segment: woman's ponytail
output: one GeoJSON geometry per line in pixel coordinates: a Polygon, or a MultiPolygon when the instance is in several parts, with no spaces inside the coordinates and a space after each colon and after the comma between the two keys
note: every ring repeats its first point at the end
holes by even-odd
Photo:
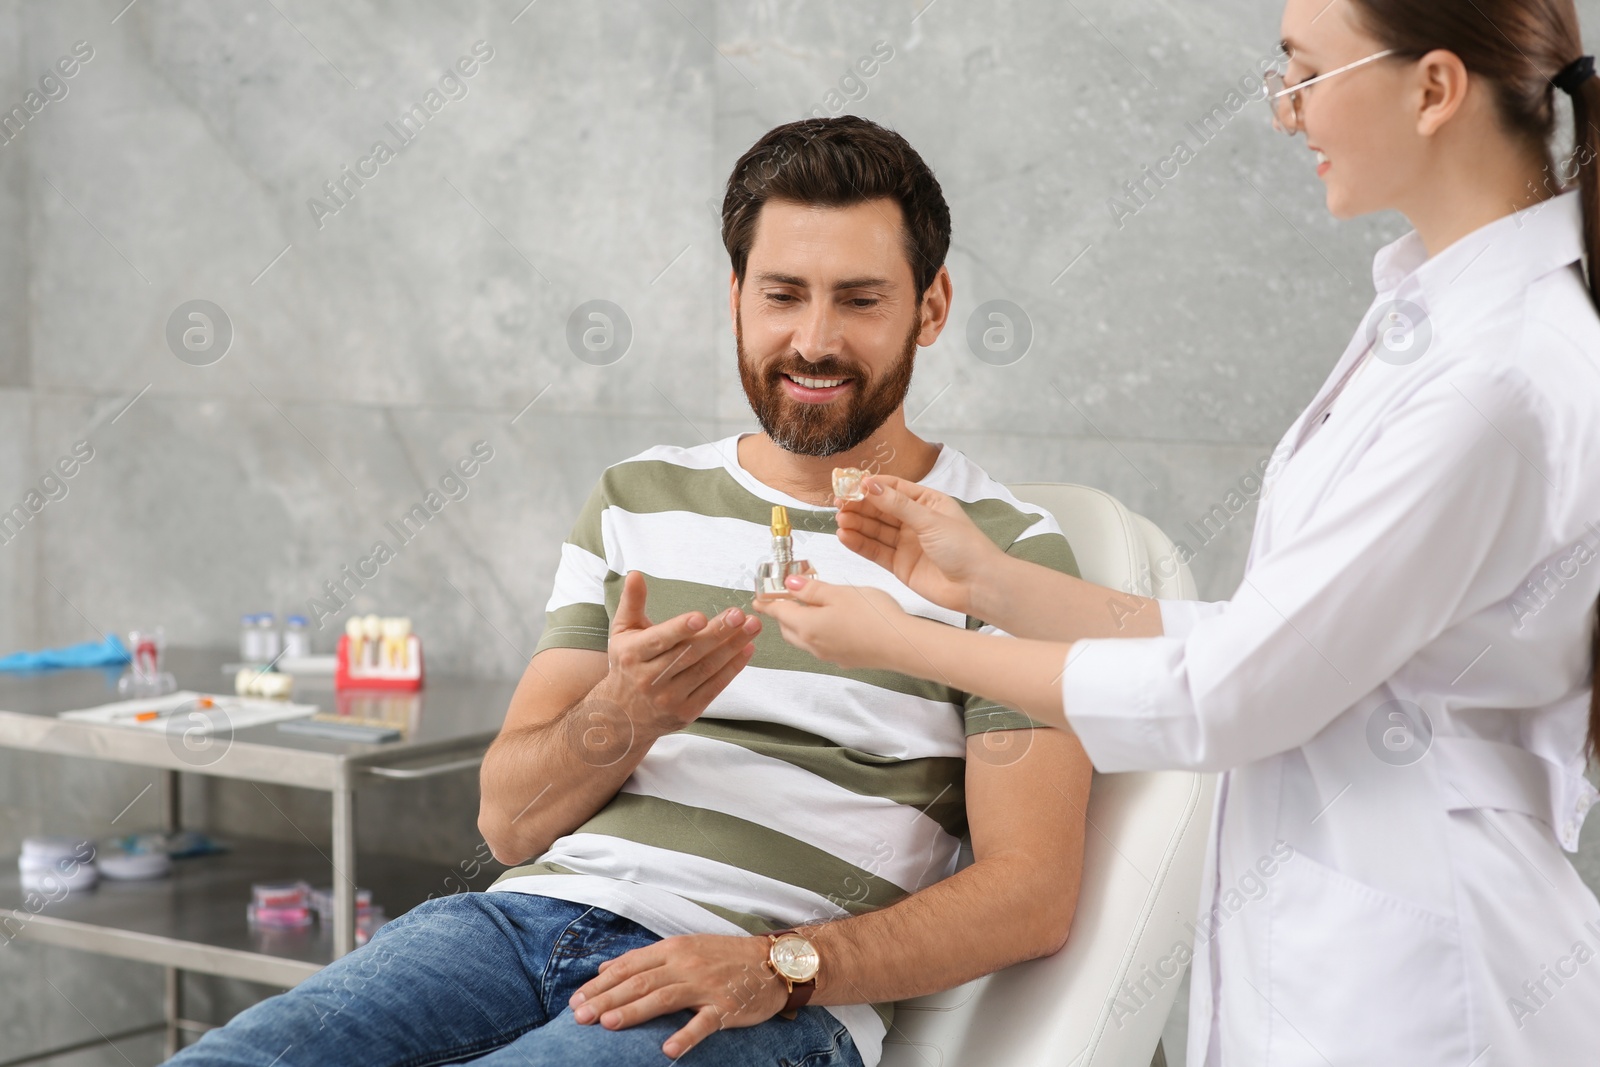
{"type": "Polygon", "coordinates": [[[1576,176],[1582,208],[1583,235],[1588,287],[1596,308],[1600,311],[1600,124],[1600,78],[1595,77],[1594,57],[1585,56],[1575,60],[1556,75],[1552,82],[1571,96],[1574,124],[1574,145],[1569,167],[1559,177],[1565,182],[1576,176]]]}
{"type": "MultiPolygon", "coordinates": [[[[1591,299],[1600,312],[1600,124],[1600,77],[1595,76],[1593,58],[1583,57],[1575,61],[1556,76],[1553,83],[1571,95],[1575,135],[1570,167],[1576,174],[1582,210],[1583,244],[1587,268],[1586,277],[1591,299]]],[[[1595,628],[1591,653],[1591,695],[1586,751],[1589,758],[1600,760],[1600,601],[1596,601],[1595,628]]]]}
{"type": "MultiPolygon", "coordinates": [[[[1582,209],[1583,244],[1587,268],[1586,277],[1591,298],[1600,311],[1600,77],[1595,77],[1593,57],[1580,57],[1556,76],[1555,84],[1569,93],[1572,100],[1575,137],[1570,169],[1575,170],[1582,209]]],[[[1591,653],[1591,696],[1586,751],[1589,758],[1600,760],[1600,601],[1596,601],[1595,628],[1591,653]]]]}

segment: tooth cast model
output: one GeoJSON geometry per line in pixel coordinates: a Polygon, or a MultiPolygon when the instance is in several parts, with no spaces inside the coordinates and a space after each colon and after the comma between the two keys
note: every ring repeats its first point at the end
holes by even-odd
{"type": "Polygon", "coordinates": [[[836,497],[842,501],[852,501],[865,499],[865,495],[861,484],[866,472],[858,468],[851,467],[839,468],[835,467],[832,473],[833,490],[836,497]]]}
{"type": "Polygon", "coordinates": [[[352,675],[403,675],[415,672],[416,666],[411,620],[407,617],[383,617],[372,614],[352,617],[345,623],[348,640],[347,657],[352,675]]]}

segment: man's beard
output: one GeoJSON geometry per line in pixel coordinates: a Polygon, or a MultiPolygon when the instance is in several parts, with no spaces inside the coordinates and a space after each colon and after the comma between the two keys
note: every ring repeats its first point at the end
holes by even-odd
{"type": "Polygon", "coordinates": [[[740,378],[748,400],[764,432],[783,450],[805,456],[826,457],[851,450],[870,438],[904,402],[911,382],[920,323],[914,319],[898,360],[874,383],[857,369],[831,360],[811,364],[800,358],[778,360],[759,373],[745,353],[742,336],[742,315],[736,315],[736,340],[740,378]],[[849,378],[851,382],[846,403],[812,404],[787,396],[780,381],[785,372],[808,378],[849,378]]]}

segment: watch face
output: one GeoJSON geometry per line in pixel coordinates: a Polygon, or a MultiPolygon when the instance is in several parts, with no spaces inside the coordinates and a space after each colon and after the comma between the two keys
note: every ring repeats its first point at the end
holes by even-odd
{"type": "Polygon", "coordinates": [[[792,981],[803,982],[814,978],[820,967],[820,957],[814,946],[804,937],[794,934],[787,934],[780,937],[773,943],[770,953],[771,963],[782,975],[792,981]]]}

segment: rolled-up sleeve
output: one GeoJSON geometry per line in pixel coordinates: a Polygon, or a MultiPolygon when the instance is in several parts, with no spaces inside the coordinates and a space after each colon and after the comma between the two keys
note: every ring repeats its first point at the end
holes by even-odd
{"type": "Polygon", "coordinates": [[[1227,608],[1227,602],[1209,602],[1194,600],[1169,599],[1158,601],[1164,636],[1178,638],[1187,637],[1200,620],[1222,613],[1227,608]]]}
{"type": "Polygon", "coordinates": [[[609,646],[610,617],[606,604],[606,582],[617,575],[608,562],[602,516],[609,503],[608,479],[603,476],[590,495],[561,550],[560,558],[546,610],[546,624],[533,654],[555,647],[607,651],[609,646]]]}
{"type": "Polygon", "coordinates": [[[1061,682],[1065,716],[1099,771],[1162,769],[1222,770],[1298,747],[1386,679],[1456,621],[1507,598],[1536,563],[1558,546],[1546,543],[1558,474],[1550,470],[1541,401],[1519,372],[1452,372],[1425,385],[1387,420],[1370,445],[1303,524],[1256,560],[1234,597],[1224,604],[1162,602],[1163,637],[1078,640],[1068,655],[1061,682]]]}

